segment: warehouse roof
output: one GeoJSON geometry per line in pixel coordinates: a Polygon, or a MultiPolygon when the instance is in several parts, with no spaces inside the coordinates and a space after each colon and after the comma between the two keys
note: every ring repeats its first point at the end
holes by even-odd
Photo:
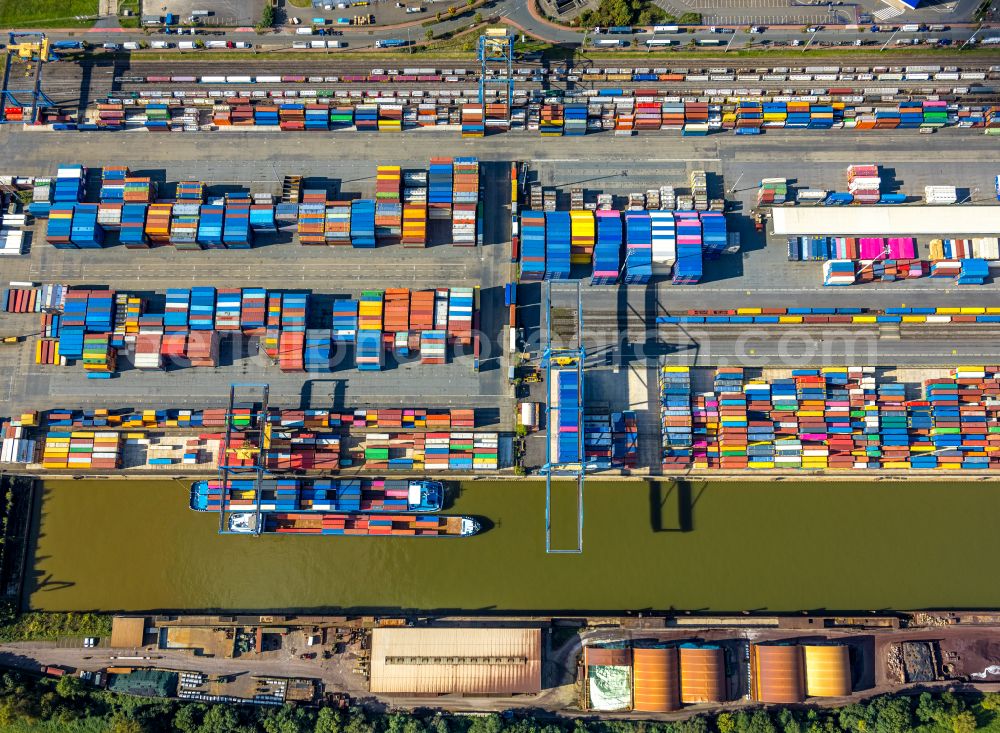
{"type": "Polygon", "coordinates": [[[635,648],[633,654],[634,663],[633,672],[634,709],[638,711],[651,712],[668,712],[680,708],[678,655],[676,648],[635,648]]]}
{"type": "Polygon", "coordinates": [[[803,645],[806,674],[806,694],[811,697],[840,697],[850,695],[852,690],[849,650],[846,645],[838,644],[834,645],[803,645]]]}
{"type": "Polygon", "coordinates": [[[383,628],[373,630],[371,661],[370,689],[372,693],[395,694],[420,693],[449,694],[499,694],[538,693],[541,689],[541,629],[469,628],[429,629],[423,628],[383,628]]]}
{"type": "Polygon", "coordinates": [[[124,617],[118,616],[113,618],[112,624],[111,643],[111,648],[134,648],[143,646],[145,625],[145,617],[124,617]]]}
{"type": "Polygon", "coordinates": [[[681,687],[681,701],[685,704],[693,704],[709,702],[720,702],[726,700],[724,672],[724,652],[720,647],[700,647],[684,645],[680,647],[681,687]]]}
{"type": "Polygon", "coordinates": [[[800,647],[788,645],[765,645],[759,644],[753,646],[752,655],[753,677],[753,697],[758,701],[768,703],[792,703],[801,702],[804,698],[804,685],[802,665],[802,653],[800,647]]]}
{"type": "Polygon", "coordinates": [[[898,205],[886,206],[774,207],[772,213],[774,235],[791,236],[809,235],[832,236],[892,236],[915,235],[952,236],[997,236],[1000,232],[1000,206],[956,206],[898,205]]]}

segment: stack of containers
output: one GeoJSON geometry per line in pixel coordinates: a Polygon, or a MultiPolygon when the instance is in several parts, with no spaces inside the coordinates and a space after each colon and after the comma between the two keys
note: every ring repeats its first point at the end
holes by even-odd
{"type": "Polygon", "coordinates": [[[358,329],[358,300],[338,299],[334,301],[332,319],[332,337],[334,342],[352,343],[356,340],[358,329]]]}
{"type": "Polygon", "coordinates": [[[394,244],[399,242],[402,232],[402,206],[400,201],[401,171],[400,166],[377,166],[376,178],[375,227],[375,237],[380,244],[394,244]]]}
{"type": "Polygon", "coordinates": [[[580,414],[581,400],[579,386],[579,376],[576,370],[558,370],[557,375],[558,405],[557,436],[557,462],[562,463],[579,463],[583,460],[580,451],[580,414]]]}
{"type": "Polygon", "coordinates": [[[597,240],[594,252],[593,274],[591,281],[591,285],[613,285],[617,282],[621,265],[622,227],[620,212],[615,210],[598,210],[596,214],[597,234],[597,240]]]}
{"type": "Polygon", "coordinates": [[[824,265],[824,275],[823,284],[826,286],[838,286],[853,285],[856,277],[855,270],[855,262],[851,260],[828,260],[824,265]]]}
{"type": "Polygon", "coordinates": [[[244,332],[255,332],[265,326],[267,291],[262,288],[244,288],[242,292],[240,326],[244,332]]]}
{"type": "Polygon", "coordinates": [[[383,292],[379,290],[368,290],[362,292],[358,310],[358,331],[376,331],[380,333],[383,329],[383,292]]]}
{"type": "Polygon", "coordinates": [[[343,202],[333,201],[326,206],[325,213],[324,235],[326,244],[331,245],[346,245],[351,243],[351,204],[347,201],[343,202]]]}
{"type": "Polygon", "coordinates": [[[134,360],[135,369],[159,370],[163,368],[163,351],[162,347],[163,333],[162,319],[144,317],[140,322],[140,331],[136,338],[134,360]]]}
{"type": "Polygon", "coordinates": [[[647,284],[652,276],[652,259],[651,218],[648,212],[627,212],[625,217],[626,223],[626,256],[624,284],[647,284]]]}
{"type": "Polygon", "coordinates": [[[693,454],[693,414],[691,401],[692,391],[689,367],[673,366],[665,366],[660,369],[659,382],[661,413],[662,457],[662,467],[666,471],[686,468],[691,465],[693,454]]]}
{"type": "Polygon", "coordinates": [[[403,205],[402,236],[402,243],[404,247],[427,247],[427,207],[426,200],[421,201],[406,201],[403,205]]]}
{"type": "MultiPolygon", "coordinates": [[[[325,232],[325,219],[327,210],[324,203],[311,203],[303,202],[298,207],[298,236],[300,245],[323,245],[327,243],[327,238],[325,232]]],[[[349,221],[349,209],[348,209],[347,217],[349,221]]]]}
{"type": "Polygon", "coordinates": [[[329,129],[329,110],[326,104],[305,104],[305,110],[304,129],[308,131],[324,131],[329,129]]]}
{"type": "MultiPolygon", "coordinates": [[[[146,238],[152,246],[169,245],[170,231],[170,223],[173,205],[168,203],[164,204],[149,204],[147,211],[145,227],[146,238]]],[[[130,195],[126,187],[126,199],[130,195]]]]}
{"type": "Polygon", "coordinates": [[[965,258],[960,260],[961,265],[957,280],[957,285],[983,285],[989,276],[989,266],[985,259],[971,258],[965,258]]]}
{"type": "Polygon", "coordinates": [[[546,212],[545,217],[545,261],[544,280],[561,280],[569,278],[571,266],[571,220],[569,212],[561,211],[559,212],[546,212]]]}
{"type": "Polygon", "coordinates": [[[197,241],[198,228],[199,224],[200,203],[179,200],[173,207],[170,231],[170,242],[177,250],[200,250],[201,248],[197,241]]]}
{"type": "MultiPolygon", "coordinates": [[[[566,104],[564,107],[564,122],[563,131],[566,136],[579,136],[587,134],[587,128],[588,108],[586,104],[566,104]]],[[[656,127],[659,128],[659,116],[657,113],[657,118],[656,127]]]]}
{"type": "Polygon", "coordinates": [[[67,292],[64,301],[63,317],[59,332],[59,351],[61,356],[68,359],[78,359],[82,357],[83,343],[83,336],[87,326],[86,318],[89,295],[88,291],[71,291],[67,292]]]}
{"type": "Polygon", "coordinates": [[[596,236],[594,216],[593,212],[589,210],[570,210],[571,236],[571,251],[570,258],[571,264],[588,264],[592,262],[596,236]]]}
{"type": "Polygon", "coordinates": [[[330,370],[331,343],[330,332],[325,329],[311,329],[306,331],[305,340],[304,365],[306,372],[325,371],[330,370]]]}
{"type": "Polygon", "coordinates": [[[126,203],[151,203],[155,197],[155,186],[149,177],[127,177],[124,182],[123,201],[126,203]]]}
{"type": "Polygon", "coordinates": [[[186,289],[168,289],[165,297],[164,328],[165,333],[187,333],[189,325],[189,313],[191,293],[186,289]]]}
{"type": "Polygon", "coordinates": [[[611,417],[611,432],[612,448],[611,457],[613,466],[628,469],[636,469],[638,462],[638,433],[636,412],[630,411],[625,411],[620,413],[613,413],[611,417]]]}
{"type": "Polygon", "coordinates": [[[667,276],[671,274],[676,257],[676,230],[673,213],[667,211],[654,210],[649,212],[651,228],[651,265],[652,273],[667,276]]]}
{"type": "Polygon", "coordinates": [[[179,181],[176,187],[176,197],[178,201],[182,201],[190,203],[204,203],[205,187],[203,183],[199,181],[179,181]]]}
{"type": "Polygon", "coordinates": [[[225,207],[224,219],[223,242],[228,249],[251,249],[253,240],[253,231],[250,227],[250,205],[236,205],[230,204],[225,207]]]}
{"type": "Polygon", "coordinates": [[[428,214],[430,219],[451,219],[452,215],[453,188],[453,175],[454,165],[451,158],[431,158],[428,176],[428,214]]]}
{"type": "Polygon", "coordinates": [[[86,175],[86,171],[81,165],[60,165],[57,169],[55,183],[52,193],[52,202],[57,204],[76,203],[83,199],[86,175]]]}
{"type": "Polygon", "coordinates": [[[848,186],[848,191],[853,197],[854,202],[864,204],[877,204],[881,196],[880,190],[881,180],[878,173],[878,166],[873,164],[850,165],[847,170],[848,186]]]}
{"type": "Polygon", "coordinates": [[[695,284],[700,281],[702,274],[702,248],[701,225],[697,212],[674,212],[677,237],[677,259],[675,263],[673,278],[673,284],[695,284]]]}
{"type": "Polygon", "coordinates": [[[375,202],[371,200],[363,200],[359,199],[351,202],[350,238],[352,247],[357,248],[372,248],[376,247],[375,232],[375,202]]]}
{"type": "Polygon", "coordinates": [[[479,199],[479,166],[477,158],[454,158],[453,171],[453,187],[452,240],[453,244],[463,246],[476,246],[476,216],[479,199]]]}
{"type": "Polygon", "coordinates": [[[563,105],[559,104],[543,104],[540,111],[539,129],[541,136],[561,136],[563,132],[564,117],[563,116],[563,105]]]}
{"type": "Polygon", "coordinates": [[[105,166],[102,170],[100,198],[101,203],[124,203],[124,194],[125,180],[129,173],[129,169],[124,166],[105,166]]]}
{"type": "Polygon", "coordinates": [[[38,218],[42,218],[47,217],[51,206],[52,187],[52,179],[42,178],[36,178],[32,190],[32,201],[28,204],[27,213],[38,218]]]}
{"type": "Polygon", "coordinates": [[[266,232],[277,233],[275,217],[275,207],[270,204],[255,204],[250,207],[249,223],[251,231],[255,233],[260,232],[266,232]]]}
{"type": "Polygon", "coordinates": [[[225,221],[225,208],[220,205],[203,205],[200,210],[200,216],[198,222],[197,239],[198,243],[208,249],[219,249],[224,248],[223,233],[225,221]]]}
{"type": "Polygon", "coordinates": [[[427,330],[420,333],[420,360],[421,364],[442,364],[446,363],[446,342],[447,336],[445,331],[441,330],[427,330]]]}
{"type": "Polygon", "coordinates": [[[189,321],[190,329],[208,331],[215,330],[214,319],[216,292],[215,287],[193,287],[190,294],[189,321]]]}
{"type": "Polygon", "coordinates": [[[116,351],[111,347],[108,333],[100,334],[85,334],[82,357],[84,367],[88,378],[109,378],[116,369],[116,351]]]}
{"type": "Polygon", "coordinates": [[[71,242],[81,249],[93,249],[102,248],[104,241],[104,229],[97,223],[98,211],[98,204],[93,204],[80,203],[74,206],[71,228],[71,242]]]}
{"type": "Polygon", "coordinates": [[[385,290],[383,304],[384,311],[383,320],[383,332],[392,333],[408,332],[409,327],[410,291],[405,288],[390,288],[385,290]]]}
{"type": "Polygon", "coordinates": [[[87,331],[100,333],[112,331],[114,322],[114,292],[109,290],[92,290],[88,293],[85,323],[87,331]]]}
{"type": "Polygon", "coordinates": [[[484,108],[483,105],[475,104],[463,104],[461,108],[461,131],[462,137],[483,137],[485,133],[484,108]]]}
{"type": "Polygon", "coordinates": [[[295,330],[281,330],[279,338],[278,358],[279,368],[284,372],[304,372],[304,356],[306,332],[295,330]]]}
{"type": "Polygon", "coordinates": [[[48,470],[112,470],[120,467],[121,436],[115,431],[99,432],[50,432],[46,435],[43,448],[42,467],[48,470]]]}
{"type": "Polygon", "coordinates": [[[356,366],[359,370],[372,371],[380,371],[384,364],[384,352],[382,342],[382,332],[378,330],[358,330],[355,359],[356,366]]]}
{"type": "Polygon", "coordinates": [[[75,249],[76,245],[71,241],[74,204],[55,204],[50,207],[47,229],[46,242],[58,249],[75,249]]]}
{"type": "Polygon", "coordinates": [[[459,287],[450,289],[447,332],[453,343],[468,345],[472,343],[472,326],[474,302],[474,292],[472,288],[459,287]]]}
{"type": "Polygon", "coordinates": [[[702,240],[705,259],[715,260],[725,252],[728,242],[727,223],[724,215],[720,212],[704,212],[699,215],[702,228],[702,240]]]}
{"type": "Polygon", "coordinates": [[[787,179],[783,178],[768,178],[761,180],[757,195],[757,205],[779,205],[784,204],[787,198],[788,189],[787,184],[787,179]]]}
{"type": "Polygon", "coordinates": [[[282,308],[282,297],[281,293],[267,292],[267,306],[265,320],[265,329],[263,345],[265,354],[273,361],[277,361],[279,351],[282,308]]]}
{"type": "Polygon", "coordinates": [[[216,329],[222,331],[237,331],[241,329],[241,317],[242,291],[238,289],[221,289],[217,292],[214,324],[216,329]]]}
{"type": "Polygon", "coordinates": [[[540,281],[544,279],[546,274],[546,216],[543,212],[525,211],[521,213],[521,264],[520,281],[540,281]]]}

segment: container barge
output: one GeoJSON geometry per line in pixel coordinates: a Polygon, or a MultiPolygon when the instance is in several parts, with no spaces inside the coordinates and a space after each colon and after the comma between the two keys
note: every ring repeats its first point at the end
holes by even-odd
{"type": "Polygon", "coordinates": [[[257,530],[257,514],[250,512],[230,514],[228,521],[229,532],[241,534],[282,534],[352,536],[462,537],[472,536],[480,531],[481,526],[474,518],[462,516],[365,514],[281,512],[269,512],[261,514],[259,521],[263,523],[261,529],[257,530]]]}
{"type": "MultiPolygon", "coordinates": [[[[388,514],[433,512],[442,510],[445,491],[442,482],[425,480],[385,479],[266,479],[261,481],[260,509],[266,512],[324,513],[328,512],[361,513],[379,512],[388,514]]],[[[203,512],[241,512],[257,509],[256,481],[252,478],[228,479],[224,491],[221,480],[198,481],[191,485],[190,509],[203,512]]]]}

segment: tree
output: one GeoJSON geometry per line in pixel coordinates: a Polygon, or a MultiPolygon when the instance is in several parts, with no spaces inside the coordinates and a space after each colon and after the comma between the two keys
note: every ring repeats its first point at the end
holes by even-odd
{"type": "Polygon", "coordinates": [[[457,12],[457,9],[453,6],[448,7],[448,12],[451,17],[455,16],[457,12]]]}
{"type": "Polygon", "coordinates": [[[224,705],[213,705],[208,708],[201,726],[198,728],[197,733],[234,733],[238,729],[240,724],[239,717],[235,708],[224,705]]]}
{"type": "Polygon", "coordinates": [[[466,3],[467,7],[471,7],[475,4],[475,0],[466,0],[466,3]]]}
{"type": "Polygon", "coordinates": [[[994,692],[989,692],[984,694],[980,704],[983,709],[989,711],[1000,711],[1000,693],[994,692]]]}
{"type": "MultiPolygon", "coordinates": [[[[431,720],[428,727],[434,733],[451,733],[448,718],[438,712],[431,720]]],[[[581,731],[578,733],[586,733],[586,731],[581,731]]]]}
{"type": "Polygon", "coordinates": [[[78,677],[70,675],[65,675],[59,678],[55,689],[59,697],[72,700],[79,698],[85,695],[86,691],[82,680],[78,677]]]}
{"type": "Polygon", "coordinates": [[[375,726],[369,722],[363,709],[353,709],[349,719],[344,729],[344,733],[375,733],[375,726]]]}
{"type": "Polygon", "coordinates": [[[493,713],[485,716],[473,718],[472,722],[468,729],[468,733],[500,733],[503,729],[503,722],[498,714],[493,713]]]}
{"type": "Polygon", "coordinates": [[[324,707],[319,710],[314,728],[314,733],[341,733],[343,726],[343,717],[340,711],[332,708],[324,707]]]}
{"type": "Polygon", "coordinates": [[[706,717],[699,715],[693,716],[695,717],[680,721],[677,725],[677,733],[710,733],[710,726],[706,717]]]}
{"type": "Polygon", "coordinates": [[[435,19],[438,23],[439,22],[441,21],[442,15],[441,11],[437,11],[435,14],[435,19]]]}
{"type": "Polygon", "coordinates": [[[732,713],[724,712],[717,715],[716,720],[716,727],[719,733],[736,733],[736,724],[735,717],[732,713]]]}
{"type": "Polygon", "coordinates": [[[308,729],[313,727],[308,713],[302,708],[287,704],[272,712],[261,722],[265,733],[307,733],[308,729]]]}
{"type": "Polygon", "coordinates": [[[952,717],[951,722],[952,729],[954,733],[973,733],[977,730],[978,726],[975,716],[971,711],[965,710],[952,717]]]}
{"type": "Polygon", "coordinates": [[[787,708],[782,708],[778,713],[777,718],[777,722],[783,733],[802,733],[802,726],[793,711],[787,708]]]}
{"type": "Polygon", "coordinates": [[[196,733],[201,723],[203,712],[203,708],[199,704],[189,703],[180,706],[173,718],[173,728],[181,733],[196,733]]]}
{"type": "Polygon", "coordinates": [[[107,733],[145,733],[146,729],[138,720],[121,714],[116,714],[109,723],[107,729],[107,733]]]}
{"type": "Polygon", "coordinates": [[[434,32],[432,28],[427,28],[425,31],[424,36],[425,34],[425,39],[428,41],[432,40],[434,36],[434,32]]]}
{"type": "Polygon", "coordinates": [[[906,733],[912,725],[912,718],[909,699],[887,696],[882,696],[873,699],[869,704],[866,717],[870,719],[874,713],[874,733],[906,733]]]}
{"type": "Polygon", "coordinates": [[[763,709],[759,709],[754,711],[750,717],[748,725],[746,729],[747,733],[777,733],[776,729],[767,711],[763,709]]]}
{"type": "Polygon", "coordinates": [[[477,12],[475,15],[473,20],[474,24],[481,24],[483,21],[483,17],[481,12],[477,12]]]}

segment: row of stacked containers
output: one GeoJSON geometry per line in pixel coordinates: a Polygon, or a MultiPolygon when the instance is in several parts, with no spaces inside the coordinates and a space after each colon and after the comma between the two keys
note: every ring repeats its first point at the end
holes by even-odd
{"type": "Polygon", "coordinates": [[[694,284],[700,281],[703,273],[703,259],[716,259],[727,250],[729,236],[725,216],[719,212],[673,211],[621,211],[604,209],[594,211],[583,209],[551,212],[522,211],[519,224],[520,281],[569,279],[571,265],[592,265],[591,285],[647,284],[653,275],[672,276],[673,284],[694,284]]]}
{"type": "Polygon", "coordinates": [[[991,471],[1000,468],[995,448],[1000,444],[1000,413],[993,398],[1000,393],[1000,368],[993,366],[968,366],[952,369],[946,377],[925,379],[919,396],[908,397],[906,385],[878,376],[874,367],[832,367],[792,370],[791,377],[768,379],[749,377],[741,367],[717,369],[711,391],[692,391],[690,371],[685,367],[661,367],[660,381],[663,469],[670,470],[690,468],[732,470],[760,469],[851,470],[878,469],[926,469],[991,471]]]}
{"type": "Polygon", "coordinates": [[[275,203],[272,194],[229,193],[222,197],[208,197],[204,183],[196,181],[179,181],[173,201],[158,200],[156,184],[147,176],[133,176],[125,166],[103,168],[99,203],[84,202],[87,171],[80,165],[59,166],[56,179],[38,179],[28,212],[37,217],[49,217],[46,242],[59,249],[92,249],[105,247],[108,231],[117,231],[119,240],[126,248],[139,249],[168,245],[183,251],[210,249],[248,249],[254,246],[257,235],[297,229],[300,245],[349,245],[359,249],[401,243],[407,247],[426,247],[429,242],[429,220],[448,221],[448,233],[442,228],[438,238],[460,246],[476,246],[481,236],[480,172],[477,158],[436,158],[431,161],[430,171],[403,171],[399,166],[377,165],[374,199],[328,200],[326,189],[304,189],[300,201],[275,203]]]}
{"type": "MultiPolygon", "coordinates": [[[[610,711],[634,710],[638,712],[663,713],[678,710],[684,705],[727,702],[730,698],[727,674],[726,644],[705,644],[647,641],[627,645],[623,643],[584,647],[588,709],[610,711]]],[[[803,644],[780,642],[751,644],[748,676],[750,683],[750,698],[759,702],[781,704],[800,703],[810,697],[846,697],[852,693],[851,648],[846,644],[831,641],[803,644]]]]}
{"type": "MultiPolygon", "coordinates": [[[[1000,127],[1000,106],[935,99],[912,99],[889,103],[866,104],[863,96],[850,93],[803,95],[790,99],[762,94],[754,97],[730,96],[683,100],[655,89],[611,89],[587,91],[579,101],[531,103],[521,96],[510,109],[510,121],[519,128],[536,129],[544,136],[582,135],[601,130],[612,130],[619,135],[632,135],[636,131],[676,130],[689,135],[703,135],[713,130],[734,131],[738,134],[757,134],[769,128],[828,130],[837,127],[862,130],[934,128],[950,126],[981,128],[1000,127]]],[[[143,125],[152,131],[179,130],[209,122],[218,126],[266,126],[288,131],[321,131],[354,128],[358,131],[389,132],[448,124],[459,125],[463,137],[480,137],[488,132],[509,130],[507,104],[500,101],[483,105],[455,99],[415,102],[391,98],[349,104],[323,101],[274,104],[272,100],[234,97],[223,100],[206,99],[128,100],[98,103],[95,125],[83,124],[79,128],[116,130],[143,125]]]]}
{"type": "Polygon", "coordinates": [[[118,351],[131,352],[136,369],[163,369],[167,360],[188,360],[191,366],[218,366],[220,336],[227,333],[259,337],[262,351],[285,372],[327,371],[353,347],[355,364],[360,369],[383,369],[386,353],[393,350],[397,358],[419,358],[422,364],[445,364],[448,344],[464,347],[474,346],[473,324],[476,294],[473,288],[442,288],[421,291],[405,289],[367,290],[357,299],[335,299],[331,321],[320,328],[309,328],[309,293],[267,291],[262,288],[224,289],[199,287],[167,290],[163,313],[147,311],[142,297],[108,290],[71,289],[64,292],[60,303],[53,303],[48,313],[43,314],[43,349],[38,352],[38,363],[52,364],[67,360],[82,360],[90,378],[108,378],[115,372],[118,351]]]}

